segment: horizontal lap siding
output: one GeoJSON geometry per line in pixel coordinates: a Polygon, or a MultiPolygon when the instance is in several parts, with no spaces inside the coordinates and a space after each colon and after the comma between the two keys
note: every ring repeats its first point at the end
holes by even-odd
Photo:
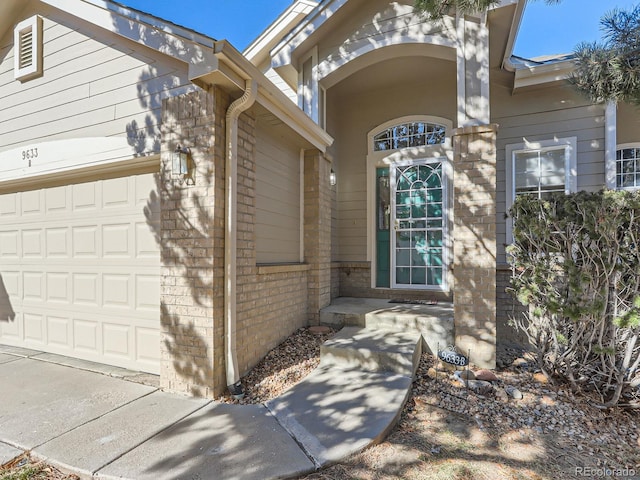
{"type": "Polygon", "coordinates": [[[44,18],[44,76],[22,83],[14,80],[13,64],[14,56],[12,30],[2,39],[0,70],[0,151],[26,144],[59,139],[96,136],[128,136],[138,153],[159,151],[161,99],[195,88],[188,81],[186,64],[158,54],[147,48],[105,31],[50,7],[41,6],[40,10],[22,13],[24,18],[37,13],[44,18]]]}
{"type": "Polygon", "coordinates": [[[300,258],[300,149],[275,129],[271,129],[258,122],[256,141],[256,254],[257,263],[299,262],[300,258]]]}
{"type": "Polygon", "coordinates": [[[560,86],[526,92],[521,92],[511,95],[508,89],[494,85],[491,92],[493,122],[499,125],[497,141],[497,207],[498,263],[506,263],[504,248],[506,240],[506,146],[512,144],[521,144],[526,140],[531,142],[570,137],[577,137],[577,158],[578,190],[596,191],[604,187],[604,107],[600,105],[591,105],[568,86],[560,86]]]}

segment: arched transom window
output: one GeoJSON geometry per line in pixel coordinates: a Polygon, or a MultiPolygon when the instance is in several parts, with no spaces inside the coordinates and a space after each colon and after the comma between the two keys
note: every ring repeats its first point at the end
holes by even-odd
{"type": "Polygon", "coordinates": [[[398,124],[386,129],[374,136],[374,151],[386,151],[412,147],[417,147],[442,144],[445,142],[446,131],[446,127],[440,124],[417,121],[398,124]]]}

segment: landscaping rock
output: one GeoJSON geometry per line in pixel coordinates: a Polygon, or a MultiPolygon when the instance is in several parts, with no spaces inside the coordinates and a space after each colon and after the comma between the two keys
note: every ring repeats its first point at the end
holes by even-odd
{"type": "Polygon", "coordinates": [[[485,381],[492,382],[498,381],[498,377],[491,371],[486,369],[482,369],[476,372],[475,373],[475,377],[477,380],[481,380],[485,381]]]}
{"type": "Polygon", "coordinates": [[[523,399],[523,394],[515,387],[511,386],[507,386],[506,388],[505,386],[505,391],[510,397],[514,399],[519,400],[523,399]]]}
{"type": "Polygon", "coordinates": [[[541,384],[545,384],[549,383],[549,381],[545,374],[544,374],[541,372],[536,372],[535,374],[534,372],[533,379],[534,381],[541,384]]]}
{"type": "Polygon", "coordinates": [[[529,366],[529,362],[525,359],[521,357],[519,357],[514,360],[512,364],[515,367],[523,368],[527,368],[529,366]]]}
{"type": "Polygon", "coordinates": [[[468,388],[477,394],[482,395],[486,395],[490,394],[493,390],[493,385],[489,382],[484,381],[480,380],[469,380],[467,383],[468,388]]]}
{"type": "Polygon", "coordinates": [[[439,360],[438,365],[438,370],[442,370],[451,372],[455,372],[457,370],[456,366],[439,360]]]}
{"type": "Polygon", "coordinates": [[[508,394],[504,391],[506,390],[500,388],[495,391],[495,395],[498,400],[504,403],[508,402],[510,398],[508,394]]]}
{"type": "Polygon", "coordinates": [[[431,367],[427,372],[427,374],[430,378],[435,379],[444,379],[447,377],[447,373],[441,370],[437,370],[433,367],[431,367]]]}
{"type": "Polygon", "coordinates": [[[457,377],[463,380],[474,380],[477,378],[473,371],[469,370],[464,370],[462,371],[457,371],[453,374],[457,377]]]}

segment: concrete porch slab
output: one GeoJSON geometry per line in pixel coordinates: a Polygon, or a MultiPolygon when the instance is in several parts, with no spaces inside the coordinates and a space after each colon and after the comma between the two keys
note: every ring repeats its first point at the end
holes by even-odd
{"type": "Polygon", "coordinates": [[[33,451],[36,456],[65,469],[89,476],[158,433],[208,404],[209,400],[182,397],[157,391],[129,403],[44,444],[33,451]]]}
{"type": "Polygon", "coordinates": [[[401,303],[390,303],[389,299],[345,297],[334,298],[330,305],[322,309],[320,313],[320,323],[337,326],[358,326],[370,329],[382,329],[403,332],[413,331],[421,333],[431,354],[436,352],[438,348],[443,349],[448,345],[454,343],[454,324],[453,303],[439,302],[435,304],[401,303]]]}
{"type": "Polygon", "coordinates": [[[0,408],[0,441],[8,442],[21,448],[30,450],[130,402],[153,392],[155,388],[119,380],[111,377],[22,357],[19,361],[0,364],[0,385],[2,385],[2,408],[0,408]]]}
{"type": "Polygon", "coordinates": [[[230,479],[259,480],[292,477],[313,471],[315,467],[296,443],[263,406],[212,404],[193,414],[151,439],[99,471],[95,478],[104,479],[129,479],[142,480],[173,479],[230,479]]]}

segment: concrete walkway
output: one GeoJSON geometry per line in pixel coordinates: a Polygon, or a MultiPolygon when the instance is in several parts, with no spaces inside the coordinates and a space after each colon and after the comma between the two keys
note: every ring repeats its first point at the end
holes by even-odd
{"type": "Polygon", "coordinates": [[[154,386],[152,377],[142,385],[136,373],[44,353],[0,345],[0,465],[25,451],[84,478],[116,479],[266,479],[296,477],[338,461],[383,438],[395,423],[408,396],[412,380],[411,374],[370,370],[328,362],[282,396],[263,405],[236,406],[164,393],[154,386]]]}

